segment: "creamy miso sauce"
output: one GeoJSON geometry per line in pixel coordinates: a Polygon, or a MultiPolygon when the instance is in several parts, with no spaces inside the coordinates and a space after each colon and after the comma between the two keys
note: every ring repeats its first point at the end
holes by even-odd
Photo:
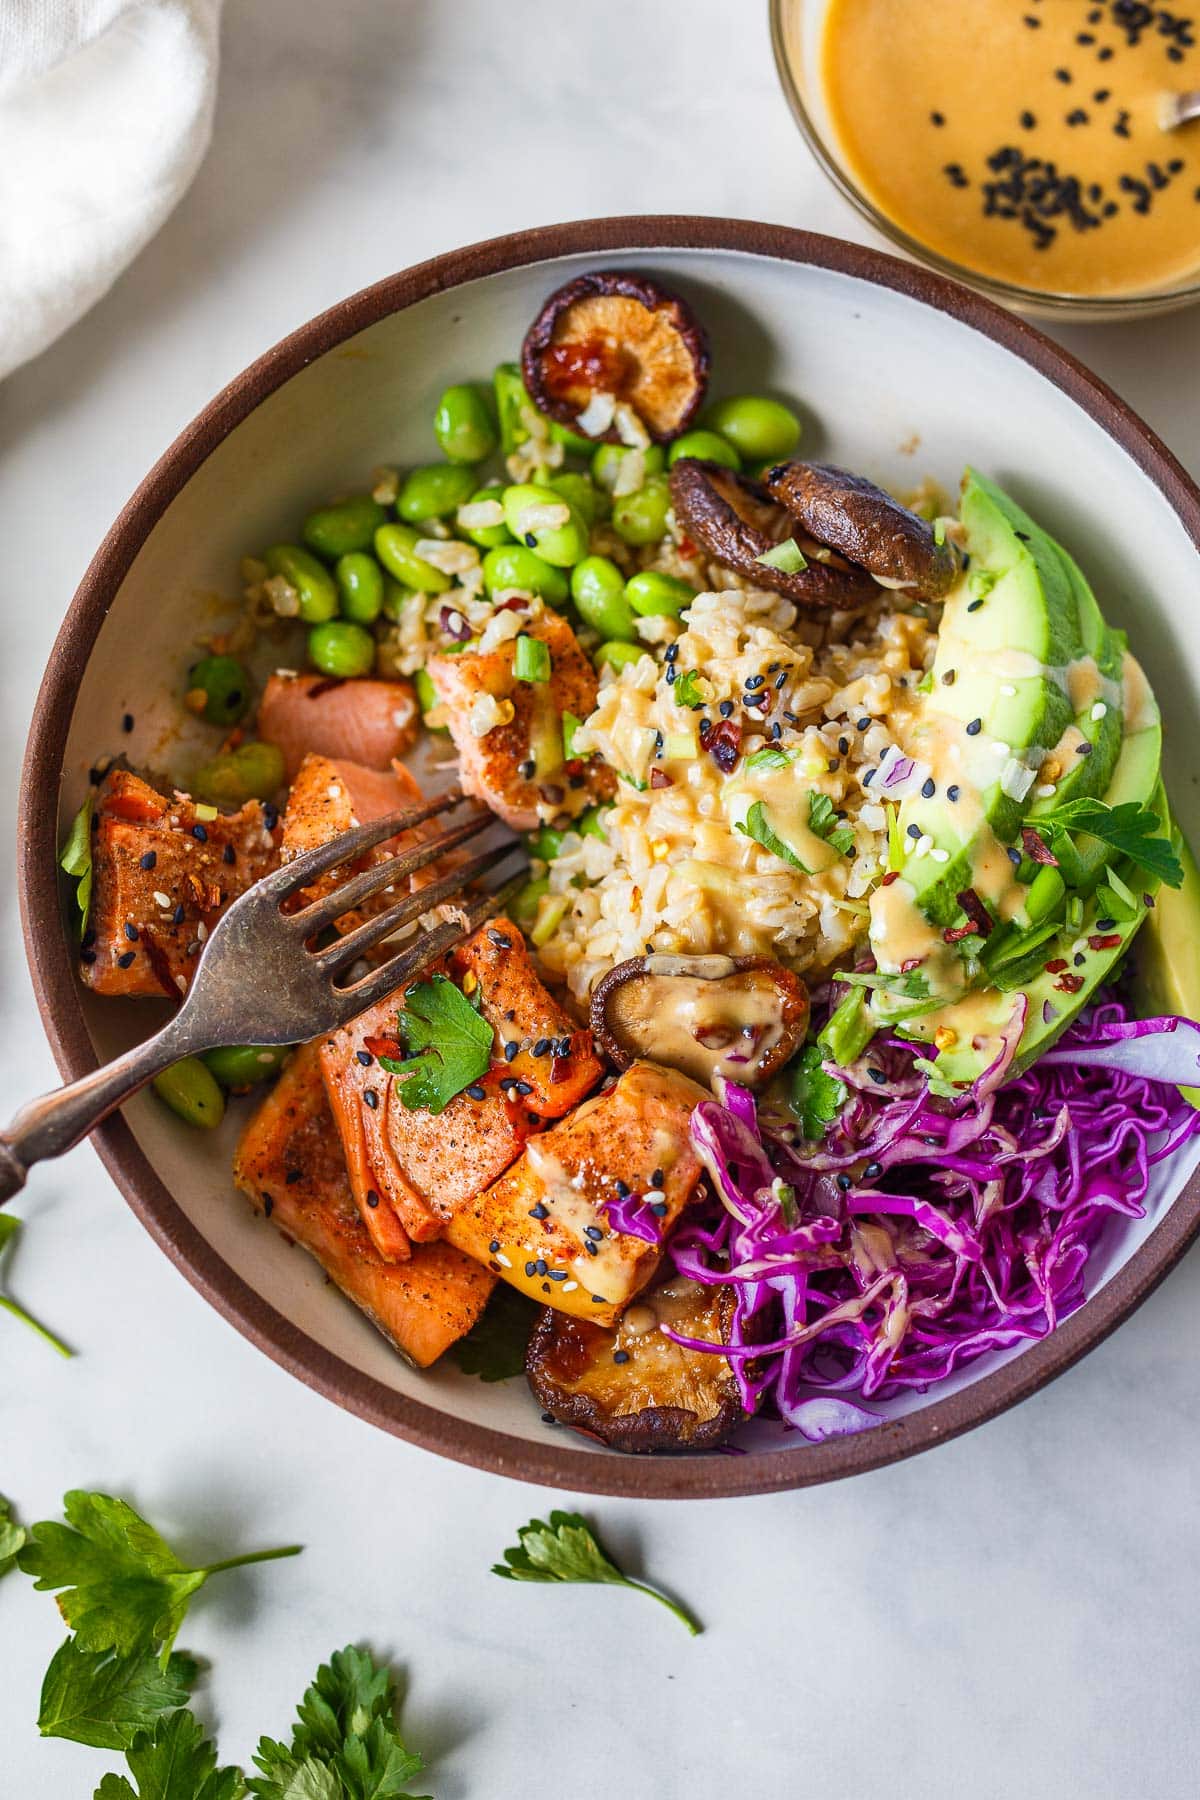
{"type": "Polygon", "coordinates": [[[1200,271],[1200,122],[1166,133],[1159,122],[1163,95],[1200,88],[1200,54],[1191,7],[1120,7],[1108,0],[921,0],[829,0],[819,72],[833,130],[850,172],[881,211],[925,246],[980,273],[1041,291],[1077,295],[1131,294],[1166,287],[1200,271]]]}

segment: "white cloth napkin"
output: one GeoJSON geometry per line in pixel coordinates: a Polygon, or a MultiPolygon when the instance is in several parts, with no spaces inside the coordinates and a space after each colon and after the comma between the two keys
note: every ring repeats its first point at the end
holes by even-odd
{"type": "Polygon", "coordinates": [[[215,98],[220,0],[0,0],[0,377],[45,348],[95,303],[160,227],[192,180],[208,146],[215,98]]]}

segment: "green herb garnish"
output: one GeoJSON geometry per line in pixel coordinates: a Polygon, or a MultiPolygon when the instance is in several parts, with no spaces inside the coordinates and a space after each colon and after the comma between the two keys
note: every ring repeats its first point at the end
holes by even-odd
{"type": "Polygon", "coordinates": [[[791,758],[788,752],[776,746],[768,746],[753,753],[745,759],[744,768],[748,771],[785,767],[790,764],[791,758]]]}
{"type": "Polygon", "coordinates": [[[493,1566],[493,1574],[516,1581],[620,1585],[649,1595],[673,1613],[694,1637],[702,1628],[682,1606],[649,1585],[628,1577],[605,1551],[580,1515],[555,1510],[549,1514],[549,1523],[535,1519],[518,1531],[519,1544],[504,1550],[504,1562],[493,1566]]]}
{"type": "Polygon", "coordinates": [[[682,707],[697,709],[704,705],[705,697],[700,690],[701,678],[698,671],[688,669],[678,675],[673,688],[675,704],[682,707]]]}
{"type": "Polygon", "coordinates": [[[92,851],[92,821],[94,809],[94,792],[90,793],[74,819],[60,854],[60,866],[67,875],[76,880],[75,898],[80,914],[80,931],[85,931],[90,908],[93,874],[92,851]]]}
{"type": "Polygon", "coordinates": [[[582,721],[570,711],[562,713],[562,736],[564,760],[571,760],[576,754],[574,746],[576,733],[582,728],[582,721]]]}
{"type": "Polygon", "coordinates": [[[11,1504],[4,1496],[0,1495],[0,1576],[4,1575],[15,1565],[17,1554],[28,1539],[26,1530],[12,1519],[11,1504]]]}
{"type": "Polygon", "coordinates": [[[425,1759],[405,1746],[396,1724],[396,1687],[389,1673],[362,1650],[349,1645],[320,1668],[300,1704],[289,1745],[262,1737],[252,1759],[260,1773],[250,1778],[247,1791],[258,1800],[411,1800],[407,1785],[423,1768],[425,1759]]]}
{"type": "Polygon", "coordinates": [[[153,1731],[160,1715],[186,1705],[199,1668],[195,1660],[183,1653],[171,1653],[164,1669],[153,1649],[125,1656],[80,1650],[75,1637],[64,1641],[50,1663],[42,1685],[38,1721],[41,1736],[65,1738],[98,1748],[124,1749],[132,1745],[141,1732],[153,1731]]]}
{"type": "MultiPolygon", "coordinates": [[[[70,1358],[73,1354],[70,1348],[45,1326],[40,1323],[22,1306],[14,1299],[5,1294],[0,1294],[0,1308],[26,1325],[63,1357],[70,1358]]],[[[6,1213],[0,1213],[0,1255],[15,1238],[21,1227],[21,1222],[16,1216],[6,1213]]]]}
{"type": "Polygon", "coordinates": [[[482,1315],[469,1332],[452,1347],[450,1354],[461,1371],[489,1383],[511,1379],[524,1373],[526,1353],[531,1331],[539,1312],[535,1302],[507,1283],[499,1282],[482,1315]]]}
{"type": "Polygon", "coordinates": [[[399,1019],[399,1033],[407,1055],[405,1061],[380,1056],[379,1065],[391,1074],[408,1076],[397,1092],[405,1107],[440,1114],[453,1099],[488,1072],[494,1038],[493,1028],[448,977],[436,973],[431,980],[408,989],[399,1019]]]}
{"type": "Polygon", "coordinates": [[[826,1055],[816,1042],[808,1045],[791,1067],[791,1089],[789,1108],[800,1123],[805,1139],[814,1140],[822,1138],[829,1123],[838,1116],[846,1100],[848,1090],[841,1081],[827,1073],[822,1067],[826,1055]]]}
{"type": "Polygon", "coordinates": [[[809,795],[809,829],[817,836],[827,842],[840,854],[847,855],[854,846],[854,834],[851,828],[840,823],[831,800],[828,795],[812,789],[809,795]]]}
{"type": "Polygon", "coordinates": [[[1169,837],[1158,835],[1162,821],[1156,813],[1134,801],[1126,802],[1113,807],[1098,799],[1081,798],[1068,802],[1037,821],[1037,830],[1050,839],[1053,849],[1067,833],[1086,833],[1099,839],[1142,870],[1175,888],[1182,886],[1184,875],[1181,861],[1169,837]]]}
{"type": "MultiPolygon", "coordinates": [[[[159,1719],[152,1732],[143,1732],[126,1752],[126,1762],[137,1787],[125,1775],[106,1774],[95,1791],[94,1800],[240,1800],[246,1791],[241,1771],[234,1767],[216,1768],[216,1748],[205,1738],[197,1719],[188,1711],[178,1711],[159,1719]]],[[[339,1790],[294,1789],[294,1800],[335,1800],[339,1790]]]]}
{"type": "Polygon", "coordinates": [[[521,632],[515,640],[513,672],[516,679],[526,683],[543,684],[549,681],[551,673],[551,658],[549,648],[542,640],[521,632]]]}
{"type": "Polygon", "coordinates": [[[67,1525],[48,1520],[33,1525],[17,1563],[41,1591],[60,1590],[57,1603],[81,1650],[131,1655],[158,1647],[161,1667],[166,1670],[171,1648],[192,1598],[212,1574],[248,1564],[296,1555],[301,1545],[254,1552],[196,1567],[185,1566],[162,1537],[124,1501],[101,1493],[72,1490],[63,1497],[67,1525]]]}
{"type": "Polygon", "coordinates": [[[763,802],[757,801],[749,808],[745,822],[736,823],[736,829],[791,866],[805,873],[810,873],[807,867],[775,832],[767,821],[763,802]]]}
{"type": "Polygon", "coordinates": [[[763,565],[789,574],[803,571],[809,564],[794,540],[788,539],[756,557],[755,561],[763,565]]]}

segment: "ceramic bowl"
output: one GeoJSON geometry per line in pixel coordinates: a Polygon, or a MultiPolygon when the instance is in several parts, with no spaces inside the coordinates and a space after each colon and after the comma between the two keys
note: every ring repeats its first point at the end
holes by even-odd
{"type": "MultiPolygon", "coordinates": [[[[91,1000],[77,982],[56,874],[56,843],[87,789],[90,765],[106,750],[161,765],[178,720],[181,650],[237,599],[239,558],[294,531],[297,517],[381,464],[427,460],[435,398],[449,381],[484,375],[512,355],[546,294],[584,268],[635,266],[681,289],[708,323],[714,348],[716,392],[771,388],[801,403],[808,451],[902,487],[930,474],[953,489],[968,460],[990,471],[1081,557],[1114,623],[1131,628],[1168,720],[1168,780],[1185,829],[1200,826],[1194,782],[1186,781],[1186,732],[1200,688],[1200,635],[1182,630],[1179,599],[1196,588],[1200,494],[1153,435],[1110,391],[1030,326],[963,287],[877,252],[779,227],[703,218],[634,218],[575,223],[488,241],[392,276],[314,319],[247,369],[179,436],[116,520],[71,603],[40,692],[22,778],[20,883],[25,931],[39,1003],[64,1078],[82,1075],[156,1023],[154,1004],[91,1000]]],[[[751,1428],[745,1453],[642,1459],[617,1456],[543,1422],[522,1381],[488,1386],[449,1367],[422,1374],[407,1367],[303,1254],[252,1213],[230,1184],[233,1118],[215,1135],[192,1132],[143,1095],[96,1134],[100,1154],[139,1218],[188,1279],[252,1342],[301,1379],[363,1419],[432,1450],[507,1475],[580,1491],[658,1497],[710,1497],[804,1486],[891,1462],[970,1428],[1031,1393],[1095,1345],[1142,1300],[1182,1254],[1200,1222],[1200,1184],[1178,1164],[1158,1173],[1147,1217],[1102,1241],[1090,1265],[1090,1299],[1050,1337],[1005,1358],[984,1358],[930,1395],[892,1404],[878,1429],[813,1445],[765,1424],[751,1428]]]]}

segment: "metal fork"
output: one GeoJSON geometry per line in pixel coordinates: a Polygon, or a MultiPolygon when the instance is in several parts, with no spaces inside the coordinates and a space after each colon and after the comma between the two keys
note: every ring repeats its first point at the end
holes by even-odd
{"type": "Polygon", "coordinates": [[[282,906],[319,877],[403,832],[461,805],[465,797],[456,788],[421,805],[357,827],[294,859],[254,884],[228,908],[205,943],[190,991],[169,1023],[155,1035],[93,1073],[25,1105],[0,1137],[0,1204],[21,1189],[33,1163],[63,1154],[157,1075],[180,1059],[231,1043],[276,1046],[303,1042],[350,1020],[385,997],[499,911],[528,864],[514,871],[497,891],[463,895],[464,888],[497,869],[521,847],[514,839],[477,853],[459,867],[365,921],[325,948],[310,949],[309,940],[367,899],[441,858],[497,822],[484,808],[437,835],[365,869],[296,912],[284,913],[282,906]],[[465,922],[445,920],[357,980],[338,982],[368,949],[438,905],[459,898],[465,922]]]}

